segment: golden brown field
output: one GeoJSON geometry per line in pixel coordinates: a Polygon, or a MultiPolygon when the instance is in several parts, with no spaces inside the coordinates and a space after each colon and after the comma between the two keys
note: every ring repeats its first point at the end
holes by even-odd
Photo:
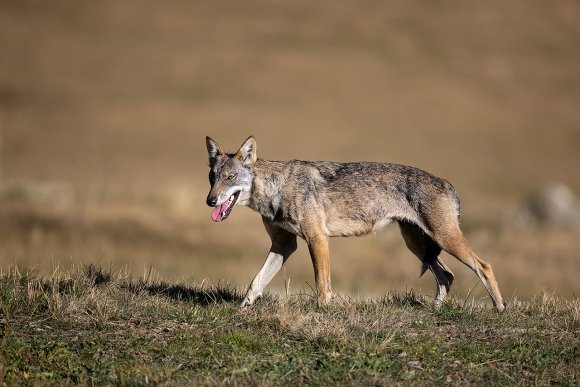
{"type": "MultiPolygon", "coordinates": [[[[505,297],[529,298],[545,290],[569,299],[580,293],[580,230],[567,227],[535,227],[510,221],[530,192],[552,181],[561,181],[580,193],[580,5],[572,1],[411,2],[347,1],[340,2],[278,1],[184,1],[144,2],[132,0],[88,2],[3,0],[0,4],[0,266],[4,272],[11,265],[35,267],[42,273],[89,262],[146,277],[150,270],[161,279],[213,283],[227,281],[240,288],[248,284],[265,257],[269,244],[258,215],[238,207],[225,223],[212,224],[205,201],[208,188],[204,136],[210,135],[232,151],[251,133],[257,138],[259,156],[267,159],[369,160],[416,165],[453,182],[462,197],[462,221],[468,238],[481,257],[492,263],[505,297]]],[[[412,289],[431,295],[435,284],[431,274],[418,279],[420,263],[407,251],[395,225],[373,237],[332,240],[333,285],[339,294],[382,294],[389,290],[412,289]]],[[[284,291],[284,279],[290,279],[290,292],[308,291],[314,280],[304,243],[270,287],[284,291]]],[[[477,284],[476,277],[448,256],[444,258],[456,275],[455,295],[461,299],[477,284]]],[[[474,293],[476,301],[484,295],[480,284],[474,293]]]]}

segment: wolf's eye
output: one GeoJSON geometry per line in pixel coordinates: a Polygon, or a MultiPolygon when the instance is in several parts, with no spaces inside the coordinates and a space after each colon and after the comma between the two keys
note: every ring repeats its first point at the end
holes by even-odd
{"type": "Polygon", "coordinates": [[[237,174],[232,174],[227,177],[228,180],[232,180],[236,178],[237,176],[237,174]]]}

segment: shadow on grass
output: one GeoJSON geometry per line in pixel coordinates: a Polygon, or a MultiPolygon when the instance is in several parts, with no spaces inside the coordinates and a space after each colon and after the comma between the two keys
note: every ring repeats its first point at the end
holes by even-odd
{"type": "Polygon", "coordinates": [[[101,267],[97,268],[95,265],[91,264],[84,268],[84,273],[87,279],[95,286],[100,286],[109,283],[111,280],[111,276],[110,272],[104,272],[101,267]]]}
{"type": "Polygon", "coordinates": [[[228,286],[221,286],[221,285],[205,287],[178,285],[174,285],[163,282],[151,283],[145,283],[140,281],[136,284],[131,283],[125,284],[122,288],[132,291],[140,292],[145,291],[152,295],[161,295],[175,300],[182,301],[191,302],[198,305],[205,306],[227,302],[233,302],[237,303],[241,302],[242,298],[238,291],[228,286]]]}
{"type": "MultiPolygon", "coordinates": [[[[204,306],[229,302],[238,303],[242,301],[242,296],[239,291],[228,284],[222,284],[207,286],[188,286],[181,284],[171,284],[164,282],[152,282],[140,280],[135,282],[123,280],[118,280],[116,285],[121,289],[135,293],[147,292],[151,295],[160,295],[178,301],[190,302],[197,305],[204,306]]],[[[102,268],[98,268],[93,265],[89,265],[85,270],[85,274],[94,286],[102,286],[112,282],[111,274],[103,271],[102,268]]]]}
{"type": "Polygon", "coordinates": [[[391,293],[387,295],[383,296],[382,302],[392,305],[401,306],[411,307],[416,309],[419,308],[425,308],[432,303],[423,295],[417,295],[413,290],[408,290],[403,293],[391,293]]]}

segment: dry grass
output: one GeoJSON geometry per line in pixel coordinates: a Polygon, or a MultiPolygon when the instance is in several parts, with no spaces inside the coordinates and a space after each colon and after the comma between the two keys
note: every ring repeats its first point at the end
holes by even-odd
{"type": "Polygon", "coordinates": [[[444,383],[577,384],[580,377],[577,369],[580,321],[578,300],[567,301],[548,295],[528,301],[516,301],[501,315],[488,308],[461,305],[457,300],[451,300],[440,309],[434,309],[428,299],[412,294],[391,294],[379,299],[343,298],[325,309],[316,309],[312,294],[283,298],[269,294],[250,309],[238,310],[241,293],[227,285],[212,287],[181,283],[170,284],[151,278],[133,279],[127,271],[112,272],[90,267],[41,277],[32,272],[11,268],[0,276],[0,380],[8,384],[67,383],[92,384],[303,384],[440,384],[444,383]]]}
{"type": "Polygon", "coordinates": [[[580,10],[572,1],[496,3],[473,5],[444,2],[435,7],[398,1],[386,3],[348,1],[335,6],[299,1],[287,4],[252,1],[245,4],[171,1],[160,7],[145,7],[133,0],[81,4],[63,0],[49,5],[25,1],[3,1],[0,47],[11,54],[0,57],[0,103],[3,143],[3,178],[66,181],[93,186],[120,184],[136,191],[152,185],[187,185],[202,196],[205,189],[205,153],[202,136],[211,134],[228,148],[236,146],[251,132],[256,134],[261,155],[267,158],[338,159],[342,160],[365,159],[401,162],[425,167],[456,182],[464,196],[494,203],[512,199],[543,181],[563,180],[580,191],[580,183],[574,168],[577,163],[580,88],[578,39],[580,10]]]}

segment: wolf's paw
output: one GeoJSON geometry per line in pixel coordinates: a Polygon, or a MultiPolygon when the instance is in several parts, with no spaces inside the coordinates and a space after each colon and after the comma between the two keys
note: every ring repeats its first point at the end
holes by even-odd
{"type": "Polygon", "coordinates": [[[257,299],[261,297],[261,294],[255,294],[248,292],[248,293],[243,300],[240,305],[240,308],[244,309],[252,305],[257,299]]]}
{"type": "Polygon", "coordinates": [[[500,313],[504,312],[507,307],[507,303],[506,302],[502,302],[500,305],[496,305],[496,307],[499,313],[500,313]]]}
{"type": "Polygon", "coordinates": [[[320,308],[322,308],[329,305],[331,302],[332,297],[332,293],[333,292],[329,291],[323,294],[319,294],[317,300],[317,306],[320,308]]]}

